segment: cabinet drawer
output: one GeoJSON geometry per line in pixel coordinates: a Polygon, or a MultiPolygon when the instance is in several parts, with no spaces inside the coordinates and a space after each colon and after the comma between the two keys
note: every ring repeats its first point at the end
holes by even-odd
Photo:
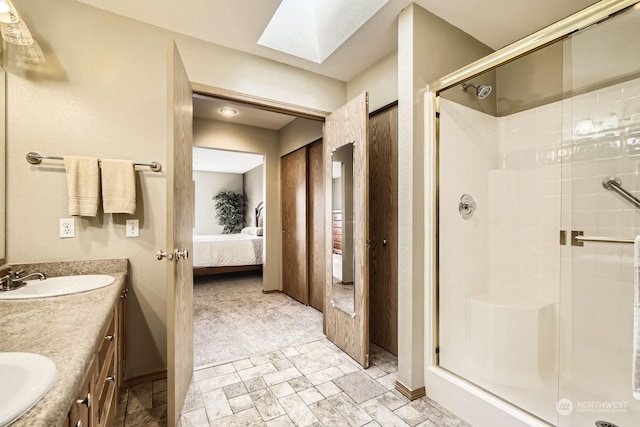
{"type": "Polygon", "coordinates": [[[337,235],[341,236],[342,234],[342,228],[333,228],[332,231],[334,236],[337,235]]]}
{"type": "Polygon", "coordinates": [[[96,369],[95,358],[94,358],[80,388],[77,393],[69,413],[69,424],[71,427],[82,426],[86,427],[90,425],[90,421],[93,417],[95,393],[93,384],[94,384],[96,376],[96,369]]]}
{"type": "Polygon", "coordinates": [[[342,221],[335,221],[335,219],[332,223],[332,226],[335,230],[336,228],[341,229],[342,227],[342,221]]]}
{"type": "Polygon", "coordinates": [[[342,218],[342,214],[340,213],[333,213],[332,215],[332,219],[335,220],[341,220],[342,218]]]}
{"type": "Polygon", "coordinates": [[[110,352],[110,348],[115,346],[116,337],[115,320],[115,315],[112,315],[107,328],[105,332],[101,343],[98,352],[98,371],[102,372],[105,363],[108,363],[107,357],[110,352]]]}
{"type": "Polygon", "coordinates": [[[97,402],[96,415],[97,425],[102,426],[107,425],[106,421],[112,406],[115,405],[114,396],[117,376],[115,370],[115,353],[110,353],[111,355],[109,363],[104,370],[100,372],[96,389],[99,394],[97,402]]]}

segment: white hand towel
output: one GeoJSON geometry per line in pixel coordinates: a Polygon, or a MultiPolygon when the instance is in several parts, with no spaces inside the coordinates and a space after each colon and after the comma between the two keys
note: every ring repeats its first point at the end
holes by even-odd
{"type": "Polygon", "coordinates": [[[633,384],[633,397],[638,400],[640,400],[640,236],[636,236],[634,244],[634,312],[634,323],[633,327],[634,331],[633,344],[632,380],[633,384]]]}
{"type": "Polygon", "coordinates": [[[64,161],[67,179],[69,206],[69,215],[94,217],[96,216],[99,203],[99,164],[97,158],[93,158],[73,156],[65,156],[64,161]]]}
{"type": "Polygon", "coordinates": [[[102,159],[101,162],[103,209],[105,213],[117,213],[134,214],[136,207],[136,196],[135,173],[133,161],[102,159]]]}

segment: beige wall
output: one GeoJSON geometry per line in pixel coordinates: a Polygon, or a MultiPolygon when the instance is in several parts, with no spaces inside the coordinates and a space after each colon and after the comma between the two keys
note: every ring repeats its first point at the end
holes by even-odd
{"type": "Polygon", "coordinates": [[[498,84],[496,89],[497,97],[497,116],[505,116],[560,100],[563,92],[563,42],[560,41],[500,67],[496,71],[498,84]]]}
{"type": "Polygon", "coordinates": [[[193,171],[193,180],[195,184],[195,226],[193,230],[193,235],[199,235],[222,234],[225,226],[219,224],[216,215],[215,202],[211,199],[221,191],[233,191],[237,193],[243,194],[243,174],[211,172],[207,171],[193,171]]]}
{"type": "Polygon", "coordinates": [[[413,390],[424,386],[424,289],[425,277],[433,273],[424,269],[425,240],[425,221],[432,221],[431,212],[424,213],[425,191],[424,183],[425,171],[423,94],[427,83],[490,53],[491,49],[417,5],[413,4],[403,10],[399,16],[398,41],[399,144],[398,151],[399,173],[398,182],[399,186],[398,205],[399,215],[398,250],[398,295],[399,311],[398,326],[399,331],[398,342],[398,381],[413,390]]]}
{"type": "Polygon", "coordinates": [[[302,147],[323,137],[323,122],[301,118],[297,118],[278,131],[279,139],[279,153],[280,157],[292,152],[302,147]]]}
{"type": "Polygon", "coordinates": [[[263,290],[281,289],[281,279],[280,268],[282,235],[281,230],[279,179],[280,157],[278,151],[278,132],[254,127],[234,124],[225,122],[194,118],[194,146],[231,150],[264,155],[264,186],[265,220],[264,228],[265,246],[263,273],[263,290]]]}
{"type": "MultiPolygon", "coordinates": [[[[165,246],[166,200],[166,173],[140,172],[138,176],[138,208],[134,216],[101,214],[93,219],[78,219],[77,238],[58,239],[58,218],[67,216],[65,174],[58,161],[45,166],[29,166],[23,158],[29,150],[54,155],[83,155],[166,163],[167,142],[166,57],[167,38],[175,38],[192,81],[321,110],[332,110],[345,102],[345,83],[282,64],[207,43],[114,15],[74,1],[16,0],[14,3],[40,43],[47,57],[46,65],[29,70],[17,68],[12,61],[7,68],[7,262],[71,260],[128,257],[131,267],[128,318],[128,355],[127,378],[166,368],[166,265],[155,259],[154,253],[165,246]],[[125,220],[129,218],[140,218],[140,238],[125,239],[125,220]]],[[[278,271],[265,274],[265,288],[279,288],[278,271]]],[[[266,172],[270,182],[278,182],[277,168],[266,172]]],[[[277,158],[277,142],[270,153],[277,158]]]]}
{"type": "Polygon", "coordinates": [[[347,82],[347,99],[349,100],[354,98],[363,92],[367,91],[369,95],[369,112],[373,111],[398,100],[398,53],[396,51],[385,57],[361,74],[347,82]]]}
{"type": "Polygon", "coordinates": [[[263,165],[259,165],[243,174],[243,186],[245,195],[247,199],[247,208],[245,218],[246,226],[256,226],[256,214],[255,209],[260,202],[264,202],[264,169],[263,165]]]}
{"type": "Polygon", "coordinates": [[[344,82],[252,55],[178,34],[172,33],[192,82],[206,84],[260,97],[324,111],[332,111],[345,103],[346,86],[344,82]]]}
{"type": "Polygon", "coordinates": [[[25,1],[18,0],[14,3],[44,50],[48,60],[43,66],[28,70],[16,67],[11,59],[7,67],[7,258],[10,263],[78,260],[127,257],[130,261],[128,312],[128,354],[127,377],[162,370],[166,365],[166,265],[154,259],[154,252],[165,247],[165,217],[166,205],[165,172],[140,171],[137,175],[137,207],[135,215],[113,215],[99,212],[97,218],[76,218],[76,238],[58,239],[59,218],[68,216],[65,172],[59,160],[33,167],[25,162],[25,154],[30,151],[59,156],[76,155],[133,160],[142,162],[157,161],[166,166],[166,39],[156,28],[139,25],[73,1],[50,2],[41,0],[25,1]],[[140,219],[140,238],[125,238],[125,219],[140,219]]]}

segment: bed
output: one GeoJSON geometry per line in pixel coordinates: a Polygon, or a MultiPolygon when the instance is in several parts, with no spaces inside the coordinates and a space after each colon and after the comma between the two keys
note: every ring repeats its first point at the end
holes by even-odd
{"type": "Polygon", "coordinates": [[[263,206],[262,201],[256,209],[256,226],[246,227],[238,234],[206,235],[193,235],[193,272],[195,276],[209,275],[245,271],[257,271],[262,270],[264,247],[263,230],[262,226],[263,220],[263,206]]]}

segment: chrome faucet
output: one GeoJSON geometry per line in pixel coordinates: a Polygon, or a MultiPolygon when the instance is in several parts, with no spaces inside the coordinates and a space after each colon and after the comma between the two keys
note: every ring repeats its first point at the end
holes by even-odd
{"type": "Polygon", "coordinates": [[[13,272],[10,269],[5,276],[0,279],[0,291],[9,291],[14,290],[26,285],[25,280],[31,277],[36,276],[41,280],[45,280],[47,278],[44,274],[36,272],[27,275],[21,278],[23,271],[13,272]]]}

